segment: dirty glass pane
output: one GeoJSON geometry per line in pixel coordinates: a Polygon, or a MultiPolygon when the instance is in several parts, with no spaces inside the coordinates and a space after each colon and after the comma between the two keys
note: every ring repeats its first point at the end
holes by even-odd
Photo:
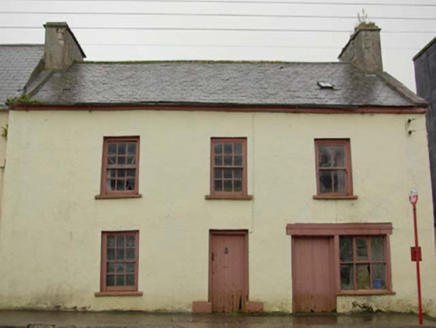
{"type": "Polygon", "coordinates": [[[346,191],[346,174],[344,170],[335,170],[337,171],[333,171],[333,191],[336,192],[341,193],[345,193],[346,191]]]}
{"type": "Polygon", "coordinates": [[[131,235],[130,235],[126,237],[126,246],[129,247],[134,247],[135,245],[135,236],[131,235]]]}
{"type": "Polygon", "coordinates": [[[118,157],[118,165],[125,165],[126,163],[126,157],[118,157]]]}
{"type": "Polygon", "coordinates": [[[235,192],[239,192],[242,191],[242,180],[234,180],[234,190],[235,192]]]}
{"type": "Polygon", "coordinates": [[[232,154],[232,144],[230,143],[225,143],[224,146],[224,153],[227,154],[232,154]]]}
{"type": "Polygon", "coordinates": [[[114,273],[115,271],[115,263],[113,262],[107,262],[107,273],[114,273]]]}
{"type": "Polygon", "coordinates": [[[115,190],[116,182],[116,180],[114,180],[108,179],[106,185],[107,189],[110,190],[115,190]]]}
{"type": "Polygon", "coordinates": [[[215,154],[222,154],[223,150],[223,144],[221,143],[216,143],[214,147],[214,150],[215,154]]]}
{"type": "Polygon", "coordinates": [[[343,262],[352,262],[353,260],[353,254],[352,237],[346,236],[341,236],[340,239],[340,261],[343,262]]]}
{"type": "Polygon", "coordinates": [[[118,146],[118,155],[125,155],[126,153],[126,144],[124,143],[119,143],[118,146]]]}
{"type": "Polygon", "coordinates": [[[136,153],[136,144],[128,144],[128,154],[131,155],[135,155],[136,153]]]}
{"type": "Polygon", "coordinates": [[[119,179],[121,180],[117,180],[117,190],[125,190],[125,180],[123,179],[119,179]]]}
{"type": "Polygon", "coordinates": [[[129,169],[131,170],[126,170],[127,172],[127,177],[135,177],[136,173],[136,170],[134,169],[129,169]]]}
{"type": "Polygon", "coordinates": [[[372,266],[372,270],[373,288],[376,289],[386,289],[386,280],[385,265],[383,264],[373,264],[372,266]]]}
{"type": "Polygon", "coordinates": [[[117,236],[117,247],[119,248],[124,247],[125,243],[125,237],[123,236],[117,236]]]}
{"type": "Polygon", "coordinates": [[[127,159],[127,164],[130,165],[135,165],[136,163],[136,157],[134,156],[128,156],[127,159]]]}
{"type": "Polygon", "coordinates": [[[359,260],[367,260],[368,258],[367,239],[365,238],[356,238],[356,259],[359,260]]]}
{"type": "Polygon", "coordinates": [[[127,263],[126,264],[126,272],[129,273],[134,273],[135,269],[135,263],[129,262],[127,263]]]}
{"type": "Polygon", "coordinates": [[[112,144],[114,143],[108,145],[108,154],[113,155],[111,154],[116,154],[116,144],[112,144]]]}
{"type": "Polygon", "coordinates": [[[135,188],[135,180],[131,179],[128,179],[126,185],[126,190],[134,190],[135,188]]]}
{"type": "Polygon", "coordinates": [[[224,165],[229,166],[233,165],[232,164],[232,156],[224,156],[224,165]]]}
{"type": "Polygon", "coordinates": [[[110,247],[115,247],[115,237],[113,236],[108,236],[107,239],[107,246],[110,247]]]}
{"type": "Polygon", "coordinates": [[[116,263],[116,272],[119,273],[124,273],[124,262],[120,262],[116,263]]]}
{"type": "Polygon", "coordinates": [[[322,170],[324,171],[319,171],[320,193],[329,193],[333,192],[332,175],[330,170],[325,170],[327,171],[322,170]]]}
{"type": "Polygon", "coordinates": [[[134,260],[135,258],[135,249],[133,248],[130,249],[130,248],[126,250],[126,259],[129,260],[134,260]]]}
{"type": "Polygon", "coordinates": [[[114,249],[108,248],[107,251],[107,259],[110,260],[114,260],[115,258],[115,251],[114,249]]]}
{"type": "Polygon", "coordinates": [[[119,260],[124,260],[124,249],[117,249],[116,254],[116,259],[119,260]]]}
{"type": "Polygon", "coordinates": [[[221,179],[223,176],[223,170],[221,169],[214,169],[214,178],[219,179],[221,179]]]}
{"type": "Polygon", "coordinates": [[[110,155],[107,159],[107,164],[110,165],[115,165],[116,163],[116,157],[111,157],[110,155]]]}
{"type": "Polygon", "coordinates": [[[357,264],[356,267],[357,288],[358,289],[371,289],[369,264],[357,264]]]}
{"type": "Polygon", "coordinates": [[[116,284],[117,286],[121,286],[125,285],[124,279],[124,275],[117,275],[116,278],[116,284]]]}
{"type": "Polygon", "coordinates": [[[116,176],[116,172],[118,171],[115,170],[107,170],[107,178],[114,178],[116,176]]]}
{"type": "Polygon", "coordinates": [[[344,146],[332,146],[330,147],[333,155],[333,161],[332,166],[335,167],[344,167],[345,165],[345,153],[344,146]]]}
{"type": "Polygon", "coordinates": [[[242,156],[236,155],[238,156],[234,156],[234,165],[237,166],[242,166],[243,164],[242,156]]]}
{"type": "Polygon", "coordinates": [[[223,185],[222,180],[215,180],[214,183],[214,191],[222,191],[223,185]]]}
{"type": "Polygon", "coordinates": [[[242,148],[243,150],[242,143],[234,143],[234,153],[237,154],[242,154],[242,148]]]}
{"type": "Polygon", "coordinates": [[[117,170],[118,172],[118,177],[125,177],[126,175],[126,170],[117,170]]]}
{"type": "Polygon", "coordinates": [[[107,275],[106,278],[106,285],[109,286],[114,286],[115,284],[115,282],[114,275],[107,275]]]}
{"type": "Polygon", "coordinates": [[[214,159],[214,164],[215,166],[219,166],[223,165],[223,157],[221,156],[215,156],[214,159]]]}
{"type": "Polygon", "coordinates": [[[318,148],[318,163],[319,167],[331,167],[331,160],[330,147],[325,145],[320,145],[318,148]]]}
{"type": "Polygon", "coordinates": [[[126,286],[134,286],[135,284],[135,276],[133,275],[127,275],[126,278],[126,286]]]}
{"type": "Polygon", "coordinates": [[[384,237],[380,236],[376,236],[378,237],[371,237],[371,260],[374,261],[384,261],[385,259],[384,241],[384,237]]]}
{"type": "Polygon", "coordinates": [[[224,183],[224,191],[229,192],[233,191],[232,190],[232,181],[230,180],[225,180],[224,183]]]}
{"type": "Polygon", "coordinates": [[[224,178],[229,179],[233,178],[232,177],[232,169],[225,169],[224,172],[224,178]]]}
{"type": "Polygon", "coordinates": [[[233,175],[233,177],[236,179],[242,179],[242,169],[234,169],[233,172],[234,177],[233,175]]]}
{"type": "Polygon", "coordinates": [[[350,290],[354,289],[354,276],[353,265],[351,264],[340,265],[341,286],[341,290],[350,290]]]}

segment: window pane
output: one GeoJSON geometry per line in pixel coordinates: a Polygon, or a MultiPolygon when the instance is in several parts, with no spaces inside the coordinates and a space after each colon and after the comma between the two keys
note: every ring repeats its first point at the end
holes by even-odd
{"type": "Polygon", "coordinates": [[[325,145],[319,145],[318,150],[318,162],[319,167],[331,167],[331,158],[330,147],[325,145]]]}
{"type": "Polygon", "coordinates": [[[334,187],[333,188],[334,192],[345,193],[346,191],[346,174],[344,170],[336,170],[338,171],[333,171],[334,187]]]}
{"type": "Polygon", "coordinates": [[[110,247],[115,247],[115,237],[113,236],[108,236],[107,239],[107,246],[110,247]]]}
{"type": "Polygon", "coordinates": [[[340,267],[341,285],[341,289],[344,290],[350,290],[354,289],[354,278],[353,265],[351,264],[347,264],[345,265],[341,265],[340,267]]]}
{"type": "Polygon", "coordinates": [[[125,190],[125,180],[123,179],[119,179],[121,180],[117,180],[117,190],[125,190]]]}
{"type": "Polygon", "coordinates": [[[214,183],[214,191],[222,191],[223,185],[222,180],[215,180],[214,183]]]}
{"type": "Polygon", "coordinates": [[[365,238],[356,238],[356,256],[357,260],[367,260],[368,258],[367,239],[365,238]]]}
{"type": "Polygon", "coordinates": [[[332,146],[331,149],[333,156],[333,161],[332,166],[335,167],[345,167],[345,155],[344,146],[332,146]]]}
{"type": "Polygon", "coordinates": [[[126,264],[126,272],[129,273],[134,273],[135,271],[135,263],[129,262],[127,263],[126,264]]]}
{"type": "Polygon", "coordinates": [[[221,179],[223,176],[223,170],[221,169],[214,169],[214,178],[217,179],[221,179]]]}
{"type": "Polygon", "coordinates": [[[333,192],[332,177],[331,171],[319,171],[320,192],[323,193],[329,193],[333,192]]]}
{"type": "Polygon", "coordinates": [[[124,143],[119,143],[118,146],[118,155],[125,155],[126,153],[126,144],[124,143]]]}
{"type": "Polygon", "coordinates": [[[131,170],[125,170],[127,171],[126,174],[127,172],[127,177],[135,177],[136,173],[136,170],[134,169],[129,169],[131,170]]]}
{"type": "Polygon", "coordinates": [[[136,153],[136,144],[128,144],[128,154],[131,155],[135,155],[136,153]]]}
{"type": "Polygon", "coordinates": [[[124,262],[118,262],[116,265],[116,269],[117,267],[116,272],[119,273],[124,273],[124,262]]]}
{"type": "Polygon", "coordinates": [[[116,176],[117,170],[107,170],[107,176],[105,177],[110,178],[115,178],[116,176]]]}
{"type": "Polygon", "coordinates": [[[134,286],[135,284],[135,276],[133,275],[127,275],[126,278],[126,285],[129,286],[134,286]]]}
{"type": "Polygon", "coordinates": [[[234,180],[234,190],[235,192],[239,192],[242,191],[242,180],[234,180]]]}
{"type": "Polygon", "coordinates": [[[125,243],[125,237],[123,236],[117,236],[117,246],[118,248],[123,247],[124,247],[125,243]]]}
{"type": "Polygon", "coordinates": [[[115,263],[113,262],[107,262],[107,273],[114,273],[115,271],[115,263]]]}
{"type": "Polygon", "coordinates": [[[213,165],[218,166],[224,165],[223,164],[223,157],[221,156],[215,156],[214,162],[215,164],[213,165]]]}
{"type": "Polygon", "coordinates": [[[124,249],[117,249],[116,254],[117,255],[116,258],[118,260],[124,260],[124,249]]]}
{"type": "Polygon", "coordinates": [[[229,179],[233,178],[232,177],[232,169],[225,169],[224,172],[224,178],[229,179]]]}
{"type": "Polygon", "coordinates": [[[126,163],[126,157],[118,157],[118,165],[125,165],[126,163]]]}
{"type": "Polygon", "coordinates": [[[242,179],[242,169],[234,169],[233,172],[234,177],[233,175],[233,177],[236,179],[242,179]]]}
{"type": "Polygon", "coordinates": [[[116,180],[114,180],[108,179],[106,184],[106,188],[109,190],[115,190],[116,184],[116,180]]]}
{"type": "Polygon", "coordinates": [[[116,285],[119,286],[124,286],[125,284],[124,279],[124,275],[117,275],[116,278],[116,285]]]}
{"type": "Polygon", "coordinates": [[[136,163],[136,157],[134,156],[128,156],[127,159],[127,164],[130,165],[135,165],[136,163]]]}
{"type": "Polygon", "coordinates": [[[225,180],[224,183],[224,191],[229,192],[233,191],[232,190],[232,181],[230,180],[225,180]]]}
{"type": "Polygon", "coordinates": [[[107,251],[107,259],[110,260],[114,260],[115,258],[115,251],[114,249],[108,248],[107,251]]]}
{"type": "Polygon", "coordinates": [[[135,245],[135,236],[131,235],[129,235],[128,237],[127,235],[126,241],[127,239],[126,246],[129,247],[134,247],[135,245]]]}
{"type": "Polygon", "coordinates": [[[241,156],[237,155],[239,156],[234,156],[234,165],[237,166],[242,166],[243,163],[242,156],[241,156]]]}
{"type": "Polygon", "coordinates": [[[131,249],[127,249],[126,252],[126,259],[129,260],[134,260],[135,258],[135,249],[133,248],[131,249]]]}
{"type": "Polygon", "coordinates": [[[232,164],[232,156],[224,156],[224,165],[229,166],[233,165],[232,164]]]}
{"type": "Polygon", "coordinates": [[[357,263],[356,268],[357,290],[358,289],[369,289],[371,288],[370,279],[370,275],[369,264],[358,264],[357,263]]]}
{"type": "Polygon", "coordinates": [[[227,154],[232,154],[232,144],[230,143],[225,143],[224,146],[224,153],[227,154]]]}
{"type": "Polygon", "coordinates": [[[386,289],[386,280],[385,265],[383,264],[373,264],[372,266],[372,270],[373,288],[376,289],[386,289]]]}
{"type": "Polygon", "coordinates": [[[237,154],[242,154],[242,148],[243,150],[242,143],[234,143],[234,153],[237,154]]]}
{"type": "Polygon", "coordinates": [[[118,171],[117,175],[119,176],[117,177],[125,177],[126,175],[126,170],[116,170],[118,171]]]}
{"type": "Polygon", "coordinates": [[[379,236],[381,237],[371,237],[371,260],[374,261],[384,261],[385,259],[384,241],[384,237],[379,236]]]}
{"type": "Polygon", "coordinates": [[[116,157],[108,157],[107,160],[107,164],[110,165],[115,165],[116,163],[116,157]]]}
{"type": "Polygon", "coordinates": [[[106,285],[109,286],[114,286],[115,282],[114,275],[107,275],[106,278],[106,285]]]}
{"type": "Polygon", "coordinates": [[[116,154],[116,144],[111,143],[109,144],[108,145],[108,154],[116,154]]]}
{"type": "Polygon", "coordinates": [[[214,150],[215,154],[222,154],[223,150],[223,144],[221,143],[216,143],[214,147],[214,150]]]}
{"type": "Polygon", "coordinates": [[[353,260],[353,254],[352,237],[345,236],[341,236],[340,239],[340,261],[343,262],[352,262],[353,260]]]}
{"type": "Polygon", "coordinates": [[[135,188],[135,180],[131,179],[128,179],[126,183],[126,190],[134,190],[135,188]]]}

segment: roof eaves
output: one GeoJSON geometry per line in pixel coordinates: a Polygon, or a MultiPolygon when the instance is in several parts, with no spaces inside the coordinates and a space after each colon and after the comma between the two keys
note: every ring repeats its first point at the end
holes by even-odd
{"type": "Polygon", "coordinates": [[[413,61],[415,61],[424,53],[434,44],[436,43],[436,37],[434,37],[433,40],[432,40],[413,57],[413,61]]]}

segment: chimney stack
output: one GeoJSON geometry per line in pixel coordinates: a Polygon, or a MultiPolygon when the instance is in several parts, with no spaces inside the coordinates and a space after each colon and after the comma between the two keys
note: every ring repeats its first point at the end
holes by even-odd
{"type": "Polygon", "coordinates": [[[66,22],[49,22],[44,25],[46,31],[45,40],[45,53],[44,57],[46,69],[61,70],[66,69],[76,61],[82,61],[86,56],[77,40],[66,22]]]}
{"type": "Polygon", "coordinates": [[[341,61],[351,63],[368,73],[376,73],[384,71],[383,70],[380,37],[380,31],[382,30],[373,23],[360,23],[355,29],[348,42],[340,54],[338,58],[341,61]]]}

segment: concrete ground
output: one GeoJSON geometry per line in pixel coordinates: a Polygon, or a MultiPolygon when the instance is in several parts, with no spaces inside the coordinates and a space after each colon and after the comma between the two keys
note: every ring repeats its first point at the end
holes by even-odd
{"type": "MultiPolygon", "coordinates": [[[[204,315],[178,314],[154,314],[138,312],[66,312],[58,311],[54,312],[44,311],[0,311],[0,328],[103,328],[123,327],[134,328],[164,327],[169,328],[185,328],[252,327],[256,328],[271,327],[275,328],[284,327],[313,327],[326,328],[339,326],[346,327],[370,327],[374,326],[380,327],[418,327],[418,316],[411,314],[394,314],[388,313],[336,315],[238,315],[212,314],[204,315]]],[[[424,327],[436,327],[435,319],[424,318],[424,327]]]]}

